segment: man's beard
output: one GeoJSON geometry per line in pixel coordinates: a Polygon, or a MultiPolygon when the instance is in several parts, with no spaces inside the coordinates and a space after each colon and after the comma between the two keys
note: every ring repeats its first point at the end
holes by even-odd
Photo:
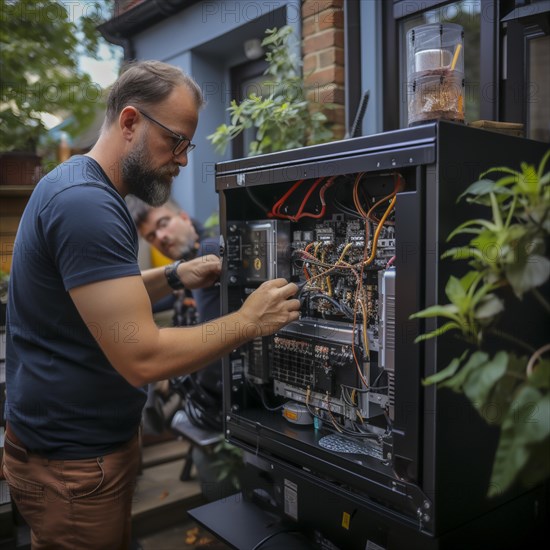
{"type": "Polygon", "coordinates": [[[124,183],[128,186],[129,192],[153,207],[159,206],[163,204],[170,198],[171,190],[171,181],[175,174],[174,169],[167,166],[156,169],[150,168],[150,160],[145,145],[145,134],[143,138],[122,162],[122,174],[124,183]]]}

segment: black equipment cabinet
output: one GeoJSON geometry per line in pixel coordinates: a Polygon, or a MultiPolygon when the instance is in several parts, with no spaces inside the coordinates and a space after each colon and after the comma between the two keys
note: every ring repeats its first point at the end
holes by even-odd
{"type": "MultiPolygon", "coordinates": [[[[409,320],[411,314],[435,303],[446,303],[445,284],[451,274],[459,276],[466,263],[441,260],[449,233],[464,220],[479,213],[457,197],[485,170],[496,165],[519,168],[520,161],[538,164],[549,145],[441,121],[387,133],[221,163],[217,166],[216,187],[219,194],[222,236],[225,249],[222,283],[222,312],[233,312],[262,281],[280,276],[301,283],[302,318],[271,337],[259,338],[230,354],[224,361],[224,404],[226,439],[249,452],[243,486],[244,497],[297,524],[318,547],[357,548],[514,548],[522,545],[544,520],[549,495],[543,486],[527,490],[516,488],[494,499],[485,498],[499,432],[486,424],[463,396],[422,384],[422,379],[446,367],[465,345],[451,336],[414,344],[416,335],[436,328],[436,321],[409,320]]],[[[543,323],[520,309],[516,313],[515,335],[524,331],[544,337],[543,323]]]]}

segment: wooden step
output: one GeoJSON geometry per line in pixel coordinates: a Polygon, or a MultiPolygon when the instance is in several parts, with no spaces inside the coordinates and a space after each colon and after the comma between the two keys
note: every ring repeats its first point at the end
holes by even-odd
{"type": "MultiPolygon", "coordinates": [[[[184,459],[177,459],[144,468],[138,479],[132,506],[132,528],[134,537],[141,537],[188,521],[186,511],[205,502],[199,482],[194,479],[183,482],[179,480],[184,464],[184,459]]],[[[156,449],[160,456],[162,450],[156,449]]],[[[183,446],[183,442],[178,442],[183,446]]]]}
{"type": "Polygon", "coordinates": [[[145,469],[157,465],[182,459],[186,456],[189,449],[189,443],[181,439],[175,439],[173,440],[159,443],[145,447],[142,447],[142,469],[145,469]]]}

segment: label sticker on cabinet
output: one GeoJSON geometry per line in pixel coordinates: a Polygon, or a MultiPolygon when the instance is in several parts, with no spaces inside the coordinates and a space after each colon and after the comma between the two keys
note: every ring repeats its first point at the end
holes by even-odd
{"type": "Polygon", "coordinates": [[[343,512],[342,519],[342,527],[347,530],[349,530],[350,524],[350,519],[351,517],[349,513],[347,512],[343,512]]]}

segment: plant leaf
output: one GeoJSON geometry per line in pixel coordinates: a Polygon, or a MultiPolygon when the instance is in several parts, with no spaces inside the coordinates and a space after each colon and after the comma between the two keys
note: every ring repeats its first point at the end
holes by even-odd
{"type": "Polygon", "coordinates": [[[542,395],[537,390],[527,392],[533,388],[525,385],[524,390],[518,394],[518,398],[522,396],[524,400],[517,405],[517,398],[512,405],[512,408],[515,413],[515,419],[517,423],[517,430],[516,441],[524,443],[536,443],[542,441],[550,436],[550,394],[542,395]]]}
{"type": "Polygon", "coordinates": [[[522,262],[518,262],[506,265],[505,272],[507,278],[517,297],[521,299],[524,293],[545,283],[550,276],[550,261],[548,258],[534,254],[527,257],[526,261],[522,262]]]}
{"type": "Polygon", "coordinates": [[[488,361],[488,354],[484,352],[476,351],[470,357],[464,366],[459,370],[455,376],[441,383],[439,387],[446,387],[451,389],[456,392],[461,392],[463,384],[466,379],[470,374],[473,371],[488,361]]]}
{"type": "Polygon", "coordinates": [[[529,459],[529,455],[526,448],[522,445],[516,445],[514,441],[514,431],[508,426],[505,430],[504,426],[501,430],[499,441],[495,455],[488,493],[488,497],[497,497],[508,490],[518,475],[529,459]]]}
{"type": "MultiPolygon", "coordinates": [[[[537,174],[540,181],[543,177],[544,171],[546,164],[550,158],[550,148],[543,157],[543,158],[540,163],[539,166],[537,174]]],[[[546,173],[547,176],[550,175],[550,171],[547,175],[546,173]]]]}
{"type": "MultiPolygon", "coordinates": [[[[454,238],[457,234],[461,234],[463,229],[470,226],[475,225],[480,226],[478,231],[481,231],[483,227],[490,230],[494,230],[496,229],[495,225],[491,222],[487,220],[481,219],[471,219],[473,220],[468,220],[460,225],[451,232],[447,238],[447,242],[454,238]]],[[[469,233],[473,233],[470,230],[469,233]]]]}
{"type": "Polygon", "coordinates": [[[456,305],[460,308],[459,304],[463,301],[466,296],[466,293],[464,287],[459,279],[453,276],[450,276],[445,289],[445,293],[451,302],[456,305]]]}
{"type": "Polygon", "coordinates": [[[447,332],[454,329],[459,331],[464,332],[464,327],[460,324],[456,322],[448,322],[440,327],[428,333],[420,335],[416,338],[414,342],[418,343],[425,340],[433,338],[438,337],[447,332]]]}
{"type": "Polygon", "coordinates": [[[449,365],[442,370],[422,380],[422,384],[426,386],[438,383],[449,378],[454,375],[467,355],[469,350],[465,350],[462,355],[458,358],[454,358],[449,365]]]}
{"type": "Polygon", "coordinates": [[[450,249],[442,254],[441,257],[443,259],[450,257],[454,260],[464,260],[472,258],[480,260],[483,260],[483,255],[481,251],[475,248],[471,247],[459,247],[450,249]]]}
{"type": "Polygon", "coordinates": [[[520,479],[524,487],[535,487],[550,477],[550,462],[548,458],[550,455],[550,437],[541,442],[528,445],[526,450],[529,454],[529,458],[520,474],[520,479]]]}
{"type": "Polygon", "coordinates": [[[475,319],[482,319],[486,320],[492,318],[504,310],[504,302],[494,294],[488,294],[480,303],[478,307],[475,310],[475,319]]]}
{"type": "Polygon", "coordinates": [[[505,375],[500,378],[495,384],[492,390],[486,406],[480,410],[480,414],[488,424],[499,425],[503,422],[504,418],[507,413],[514,398],[516,390],[521,384],[525,383],[525,369],[528,359],[524,356],[519,358],[511,352],[508,356],[508,363],[505,375]]]}
{"type": "Polygon", "coordinates": [[[408,319],[425,318],[437,317],[439,316],[447,318],[454,320],[458,322],[460,318],[455,314],[459,312],[456,306],[452,304],[442,305],[437,305],[431,306],[423,310],[413,314],[408,319]]]}
{"type": "Polygon", "coordinates": [[[518,476],[529,460],[529,448],[528,443],[538,443],[547,439],[550,431],[550,423],[548,415],[550,414],[550,398],[548,394],[543,397],[539,391],[529,386],[523,386],[518,392],[503,421],[500,439],[493,466],[489,496],[495,496],[507,490],[518,476]]]}
{"type": "Polygon", "coordinates": [[[536,388],[543,390],[550,390],[550,360],[540,359],[538,363],[527,380],[528,384],[536,388]]]}
{"type": "Polygon", "coordinates": [[[511,405],[502,426],[503,430],[509,430],[513,432],[513,444],[517,447],[524,444],[537,443],[543,441],[550,436],[550,395],[546,393],[545,395],[541,394],[538,390],[528,385],[525,385],[520,388],[511,405]]]}
{"type": "Polygon", "coordinates": [[[508,167],[492,167],[480,175],[480,178],[485,178],[486,175],[490,173],[505,173],[514,175],[519,176],[520,174],[519,172],[508,167]]]}
{"type": "Polygon", "coordinates": [[[487,194],[490,192],[495,192],[496,186],[495,181],[488,179],[480,179],[472,184],[461,194],[457,200],[457,202],[463,199],[467,195],[474,195],[478,196],[487,194]]]}
{"type": "Polygon", "coordinates": [[[518,180],[517,184],[517,188],[521,193],[533,195],[537,195],[539,190],[539,179],[535,167],[526,163],[521,163],[522,173],[518,180]]]}
{"type": "MultiPolygon", "coordinates": [[[[478,411],[483,409],[490,394],[497,381],[505,374],[508,362],[508,354],[503,351],[499,351],[493,358],[478,364],[471,372],[464,382],[463,387],[464,392],[478,411]]],[[[497,403],[497,406],[501,405],[497,403]]]]}

